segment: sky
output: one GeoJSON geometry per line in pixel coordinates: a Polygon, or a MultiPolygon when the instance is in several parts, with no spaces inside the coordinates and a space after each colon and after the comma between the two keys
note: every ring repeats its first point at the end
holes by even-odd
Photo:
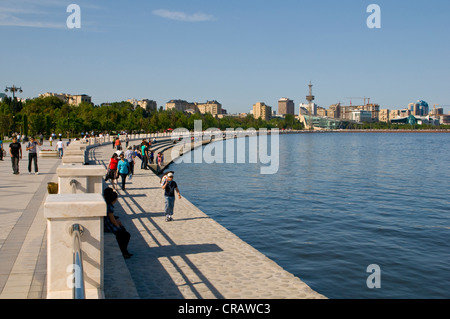
{"type": "Polygon", "coordinates": [[[425,100],[431,105],[450,105],[450,1],[426,0],[320,0],[316,1],[288,0],[271,1],[263,0],[146,0],[126,1],[104,0],[95,1],[79,0],[0,0],[0,86],[22,86],[23,92],[19,97],[36,97],[41,93],[49,92],[91,95],[95,104],[126,100],[130,98],[155,100],[160,107],[174,98],[194,102],[219,101],[228,113],[249,112],[255,102],[264,102],[277,110],[278,100],[284,96],[294,100],[297,111],[299,103],[305,103],[310,80],[318,106],[326,107],[339,102],[346,105],[362,103],[364,96],[383,108],[400,109],[417,100],[425,100]],[[377,4],[380,9],[381,28],[369,28],[366,21],[373,12],[366,12],[369,4],[377,4]],[[80,7],[80,28],[68,28],[67,21],[73,11],[66,12],[71,3],[80,7]]]}

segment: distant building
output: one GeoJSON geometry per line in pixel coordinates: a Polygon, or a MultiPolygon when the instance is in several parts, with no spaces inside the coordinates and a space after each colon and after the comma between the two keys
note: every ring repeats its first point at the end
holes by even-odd
{"type": "Polygon", "coordinates": [[[361,110],[354,110],[356,111],[352,111],[352,120],[357,122],[360,123],[368,123],[373,122],[372,116],[372,112],[371,111],[361,110]]]}
{"type": "Polygon", "coordinates": [[[217,100],[208,101],[205,103],[201,103],[195,102],[191,103],[184,100],[170,100],[166,105],[166,110],[170,110],[174,109],[178,111],[189,113],[199,113],[204,114],[209,113],[215,116],[225,114],[222,112],[226,111],[222,109],[222,104],[216,101],[217,100]]]}
{"type": "Polygon", "coordinates": [[[255,119],[259,119],[260,118],[266,121],[269,121],[271,117],[272,111],[272,107],[268,106],[263,102],[259,102],[253,105],[253,115],[255,119]]]}
{"type": "Polygon", "coordinates": [[[391,112],[390,110],[389,117],[390,122],[392,119],[396,119],[396,118],[400,117],[400,110],[392,110],[391,112]]]}
{"type": "Polygon", "coordinates": [[[0,102],[3,101],[3,100],[6,96],[6,94],[2,93],[0,93],[0,102]]]}
{"type": "Polygon", "coordinates": [[[446,115],[448,114],[441,114],[437,117],[439,117],[439,123],[442,125],[450,125],[450,114],[446,115]]]}
{"type": "Polygon", "coordinates": [[[379,118],[378,118],[380,122],[389,122],[390,117],[390,113],[389,109],[381,109],[379,112],[379,118]]]}
{"type": "Polygon", "coordinates": [[[431,110],[429,114],[432,116],[439,116],[444,114],[444,109],[442,108],[435,108],[431,110]]]}
{"type": "Polygon", "coordinates": [[[215,116],[215,115],[219,115],[223,114],[222,105],[218,102],[214,100],[212,101],[208,101],[205,103],[199,104],[201,103],[194,103],[201,114],[204,114],[209,113],[215,116]]]}
{"type": "Polygon", "coordinates": [[[328,114],[326,109],[322,107],[318,107],[317,110],[317,116],[322,117],[327,117],[327,113],[328,114]]]}
{"type": "Polygon", "coordinates": [[[156,111],[157,109],[157,102],[153,100],[145,99],[138,101],[138,106],[144,109],[148,112],[152,111],[156,111]]]}
{"type": "Polygon", "coordinates": [[[418,116],[425,116],[429,114],[429,107],[428,103],[422,100],[420,100],[414,103],[410,103],[408,106],[408,110],[409,110],[411,115],[418,116]]]}
{"type": "Polygon", "coordinates": [[[285,115],[295,115],[295,108],[294,101],[289,99],[290,98],[281,98],[278,102],[278,115],[284,116],[285,115]]]}
{"type": "Polygon", "coordinates": [[[327,116],[334,119],[340,119],[341,115],[341,106],[339,102],[338,104],[334,104],[330,106],[327,112],[327,116]]]}
{"type": "Polygon", "coordinates": [[[166,110],[172,110],[174,109],[178,111],[185,112],[189,109],[193,109],[197,111],[197,108],[195,104],[194,103],[190,103],[184,100],[172,100],[166,103],[166,110]]]}
{"type": "Polygon", "coordinates": [[[317,109],[318,105],[312,102],[311,101],[311,105],[309,103],[300,103],[300,108],[307,108],[305,109],[309,112],[311,108],[311,114],[311,115],[316,116],[317,114],[317,109]]]}
{"type": "Polygon", "coordinates": [[[46,92],[48,93],[40,94],[39,97],[47,97],[52,96],[56,97],[70,105],[74,105],[77,106],[83,102],[87,103],[92,104],[92,97],[85,94],[75,95],[63,93],[59,93],[61,94],[46,92]]]}
{"type": "Polygon", "coordinates": [[[300,106],[299,109],[299,115],[307,115],[308,113],[308,109],[306,107],[302,106],[300,106]]]}

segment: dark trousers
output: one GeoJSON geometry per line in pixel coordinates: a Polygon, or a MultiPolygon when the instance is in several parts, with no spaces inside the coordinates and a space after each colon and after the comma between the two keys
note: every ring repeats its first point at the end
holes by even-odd
{"type": "Polygon", "coordinates": [[[28,171],[31,172],[32,164],[33,161],[34,163],[35,172],[38,172],[37,155],[37,153],[29,153],[28,162],[28,171]]]}
{"type": "Polygon", "coordinates": [[[126,179],[126,178],[128,174],[120,174],[122,181],[122,189],[125,189],[126,179]]]}
{"type": "Polygon", "coordinates": [[[136,164],[132,161],[133,162],[129,162],[130,170],[131,175],[134,175],[134,164],[136,164]]]}
{"type": "Polygon", "coordinates": [[[15,156],[11,157],[11,159],[13,172],[14,174],[18,174],[19,172],[19,162],[20,158],[18,156],[15,156]]]}
{"type": "Polygon", "coordinates": [[[146,155],[142,155],[142,158],[141,169],[147,169],[148,165],[147,164],[147,157],[146,155]]]}
{"type": "Polygon", "coordinates": [[[114,233],[120,249],[122,253],[123,254],[129,253],[128,252],[127,248],[131,237],[130,233],[125,230],[125,228],[122,228],[118,231],[117,231],[114,233]]]}

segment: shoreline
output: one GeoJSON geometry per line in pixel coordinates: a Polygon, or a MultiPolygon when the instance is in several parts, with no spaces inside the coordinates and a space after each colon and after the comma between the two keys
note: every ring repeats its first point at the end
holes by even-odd
{"type": "MultiPolygon", "coordinates": [[[[173,299],[242,299],[250,297],[256,299],[328,299],[326,296],[314,290],[299,277],[294,275],[212,218],[183,196],[175,201],[175,218],[173,222],[167,223],[164,216],[164,200],[161,190],[159,176],[153,172],[137,168],[132,180],[127,183],[126,190],[118,191],[119,197],[116,207],[116,212],[125,223],[127,230],[131,233],[130,250],[136,255],[124,262],[127,267],[127,277],[137,293],[137,298],[146,299],[168,298],[173,299]],[[147,276],[150,272],[154,276],[147,276]]],[[[114,292],[116,274],[124,270],[106,266],[105,271],[105,295],[109,299],[119,298],[130,291],[122,287],[114,292]]],[[[109,150],[107,146],[90,149],[91,164],[102,165],[108,161],[109,150]]],[[[107,250],[109,255],[116,253],[119,247],[107,250]]]]}
{"type": "Polygon", "coordinates": [[[280,131],[280,134],[301,134],[322,133],[450,133],[450,129],[436,130],[411,130],[379,129],[365,129],[360,130],[350,129],[343,129],[341,130],[316,130],[310,131],[306,130],[286,131],[280,131]]]}

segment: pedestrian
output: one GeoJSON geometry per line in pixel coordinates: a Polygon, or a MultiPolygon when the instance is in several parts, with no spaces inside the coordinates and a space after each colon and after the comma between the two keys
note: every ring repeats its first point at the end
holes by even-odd
{"type": "Polygon", "coordinates": [[[49,137],[50,147],[52,147],[53,137],[54,136],[51,136],[49,137]]]}
{"type": "Polygon", "coordinates": [[[42,146],[42,144],[41,143],[36,141],[34,137],[31,137],[29,142],[26,147],[26,151],[28,151],[28,171],[30,175],[31,173],[32,162],[34,162],[35,174],[35,175],[39,175],[38,168],[37,160],[38,158],[37,150],[37,146],[42,146]]]}
{"type": "Polygon", "coordinates": [[[128,146],[127,150],[125,153],[125,157],[127,160],[128,161],[130,170],[129,173],[130,180],[131,180],[134,173],[135,156],[136,156],[132,146],[128,146]]]}
{"type": "Polygon", "coordinates": [[[22,159],[22,149],[20,144],[16,136],[14,136],[12,140],[12,142],[9,147],[9,150],[12,164],[13,174],[18,175],[19,173],[19,160],[22,159]]]}
{"type": "Polygon", "coordinates": [[[162,153],[160,151],[157,156],[158,166],[161,167],[164,161],[164,157],[162,153]]]}
{"type": "Polygon", "coordinates": [[[154,151],[152,150],[150,150],[149,160],[151,164],[154,164],[154,151]]]}
{"type": "Polygon", "coordinates": [[[113,187],[114,190],[116,190],[117,184],[118,172],[117,167],[118,169],[118,155],[115,153],[114,153],[110,160],[108,167],[108,176],[110,180],[111,178],[111,183],[113,187]]]}
{"type": "Polygon", "coordinates": [[[120,150],[122,149],[121,144],[121,142],[119,138],[116,138],[115,144],[116,148],[116,150],[120,150]]]}
{"type": "Polygon", "coordinates": [[[173,221],[174,206],[175,200],[175,190],[178,194],[178,196],[181,200],[181,195],[176,182],[173,180],[174,176],[175,175],[171,172],[167,173],[167,178],[164,183],[162,187],[164,191],[165,201],[165,210],[166,222],[169,221],[173,221]]]}
{"type": "Polygon", "coordinates": [[[107,214],[104,218],[104,228],[105,232],[112,232],[115,236],[120,249],[124,258],[127,259],[134,255],[128,252],[128,245],[131,237],[130,233],[126,231],[125,227],[123,225],[114,214],[114,205],[117,201],[118,196],[116,192],[112,189],[108,187],[104,191],[103,196],[107,205],[107,214]]]}
{"type": "Polygon", "coordinates": [[[125,190],[126,178],[128,176],[129,172],[129,164],[128,160],[126,160],[124,155],[123,152],[120,156],[120,159],[118,163],[118,174],[121,176],[122,182],[121,190],[125,190]]]}
{"type": "Polygon", "coordinates": [[[44,135],[42,133],[39,135],[40,141],[41,146],[44,142],[44,135]]]}
{"type": "Polygon", "coordinates": [[[148,148],[146,140],[144,139],[141,144],[141,154],[142,158],[141,169],[149,170],[148,169],[148,148]]]}
{"type": "Polygon", "coordinates": [[[63,156],[64,144],[61,139],[57,142],[57,147],[59,158],[62,158],[63,156]]]}
{"type": "Polygon", "coordinates": [[[62,133],[57,134],[59,135],[59,141],[62,141],[62,133]]]}
{"type": "Polygon", "coordinates": [[[129,138],[127,134],[126,136],[126,147],[128,150],[129,142],[129,138]]]}

